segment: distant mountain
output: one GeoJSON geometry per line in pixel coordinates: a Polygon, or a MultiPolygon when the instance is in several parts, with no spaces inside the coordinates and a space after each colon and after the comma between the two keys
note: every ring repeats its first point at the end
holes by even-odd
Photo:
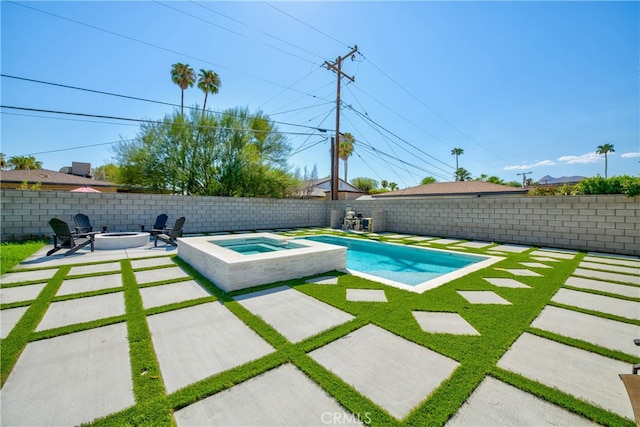
{"type": "Polygon", "coordinates": [[[557,178],[546,175],[538,180],[538,185],[555,185],[570,184],[574,184],[579,182],[586,177],[580,176],[568,176],[570,177],[565,176],[557,178]]]}

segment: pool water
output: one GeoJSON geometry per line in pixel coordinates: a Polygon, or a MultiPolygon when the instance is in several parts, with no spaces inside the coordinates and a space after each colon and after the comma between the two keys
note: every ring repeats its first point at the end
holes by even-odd
{"type": "Polygon", "coordinates": [[[288,241],[284,242],[272,239],[264,238],[248,238],[246,239],[215,240],[210,242],[217,245],[234,251],[244,255],[252,255],[278,251],[302,248],[302,245],[288,241]]]}
{"type": "Polygon", "coordinates": [[[411,286],[416,286],[433,279],[486,260],[487,257],[426,249],[380,242],[321,235],[306,237],[304,239],[347,247],[347,269],[356,271],[411,286]]]}

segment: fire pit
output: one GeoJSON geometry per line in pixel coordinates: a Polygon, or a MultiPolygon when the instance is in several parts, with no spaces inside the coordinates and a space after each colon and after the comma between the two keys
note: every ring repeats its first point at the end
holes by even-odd
{"type": "Polygon", "coordinates": [[[95,235],[95,250],[123,249],[143,246],[149,243],[149,233],[143,232],[115,232],[111,233],[103,233],[95,235]]]}

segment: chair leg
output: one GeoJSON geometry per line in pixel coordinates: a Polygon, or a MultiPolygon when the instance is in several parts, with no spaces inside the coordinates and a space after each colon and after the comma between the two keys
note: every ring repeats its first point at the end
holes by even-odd
{"type": "Polygon", "coordinates": [[[57,240],[57,236],[55,235],[53,235],[53,241],[54,247],[46,253],[46,256],[49,256],[61,249],[61,247],[58,247],[57,240]]]}

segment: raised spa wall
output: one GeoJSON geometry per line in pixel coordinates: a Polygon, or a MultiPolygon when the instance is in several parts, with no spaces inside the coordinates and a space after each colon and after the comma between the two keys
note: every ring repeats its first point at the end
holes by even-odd
{"type": "MultiPolygon", "coordinates": [[[[215,240],[246,239],[248,235],[242,234],[235,235],[190,237],[178,239],[178,256],[188,263],[216,285],[228,292],[281,281],[311,276],[329,271],[346,269],[346,248],[307,240],[296,239],[296,242],[306,246],[303,248],[286,250],[250,255],[244,255],[223,247],[210,243],[215,240]]],[[[289,238],[268,233],[251,233],[252,238],[266,238],[283,241],[289,238]]]]}

